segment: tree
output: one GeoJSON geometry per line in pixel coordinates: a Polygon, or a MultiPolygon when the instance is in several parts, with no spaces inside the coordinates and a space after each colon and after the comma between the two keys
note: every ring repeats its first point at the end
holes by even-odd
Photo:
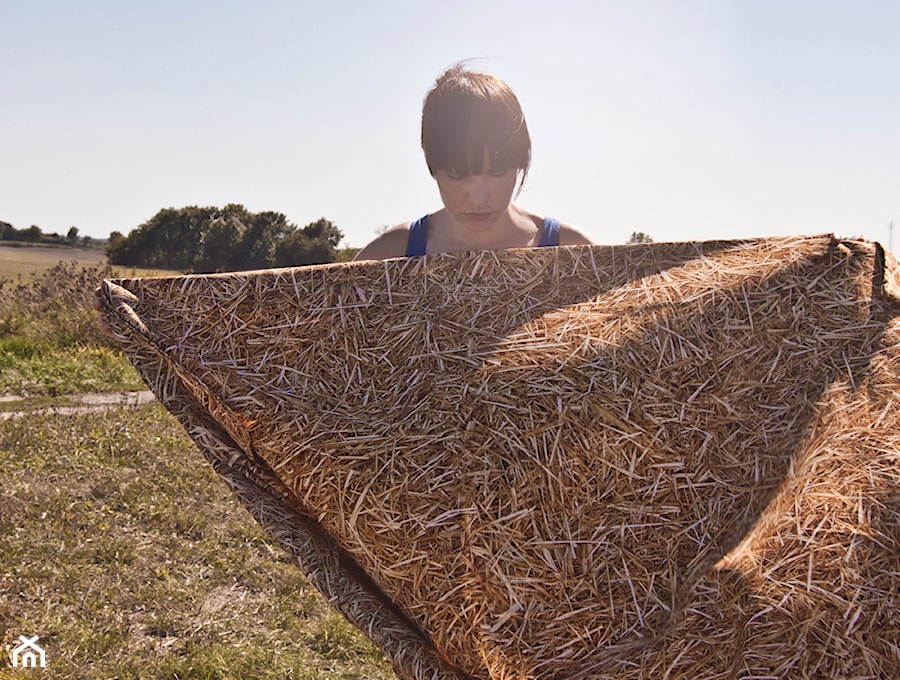
{"type": "Polygon", "coordinates": [[[347,246],[337,250],[335,256],[335,262],[349,262],[353,260],[362,249],[359,247],[351,247],[347,246]]]}
{"type": "Polygon", "coordinates": [[[316,221],[305,226],[302,230],[307,237],[312,240],[321,240],[336,248],[344,236],[334,223],[322,217],[316,221]]]}
{"type": "Polygon", "coordinates": [[[626,243],[629,244],[653,243],[653,239],[647,234],[643,232],[633,232],[626,243]]]}
{"type": "Polygon", "coordinates": [[[275,254],[276,266],[299,266],[332,262],[337,259],[337,246],[343,238],[342,232],[331,222],[323,217],[315,222],[311,223],[289,235],[277,246],[275,254]]]}
{"type": "Polygon", "coordinates": [[[197,271],[202,272],[211,272],[226,271],[231,268],[232,252],[243,236],[245,227],[240,219],[217,217],[212,221],[202,239],[202,257],[198,264],[197,271]]]}
{"type": "Polygon", "coordinates": [[[77,227],[73,226],[69,230],[67,234],[66,239],[70,244],[70,245],[75,246],[77,243],[79,231],[77,227]]]}
{"type": "Polygon", "coordinates": [[[216,209],[191,206],[181,209],[168,208],[161,210],[152,218],[125,237],[117,246],[108,248],[110,263],[187,271],[192,270],[200,252],[199,246],[203,232],[216,209]]]}
{"type": "Polygon", "coordinates": [[[122,263],[116,261],[120,259],[119,253],[124,249],[126,240],[124,235],[120,232],[115,230],[110,233],[107,241],[106,252],[108,260],[112,263],[122,263]]]}
{"type": "Polygon", "coordinates": [[[198,262],[196,271],[203,272],[211,272],[226,271],[240,268],[238,262],[238,248],[253,217],[241,204],[229,204],[213,216],[202,238],[202,256],[198,262]]]}
{"type": "Polygon", "coordinates": [[[275,253],[280,242],[295,230],[294,226],[288,223],[286,217],[280,213],[267,211],[252,216],[249,224],[236,250],[236,257],[231,261],[235,269],[261,269],[277,266],[275,253]]]}
{"type": "Polygon", "coordinates": [[[192,206],[180,209],[166,208],[124,237],[117,231],[110,235],[107,253],[111,264],[128,265],[202,272],[260,269],[289,264],[306,264],[334,261],[337,247],[343,236],[339,229],[324,217],[299,230],[281,213],[270,211],[251,213],[241,204],[228,204],[223,208],[192,206]]]}

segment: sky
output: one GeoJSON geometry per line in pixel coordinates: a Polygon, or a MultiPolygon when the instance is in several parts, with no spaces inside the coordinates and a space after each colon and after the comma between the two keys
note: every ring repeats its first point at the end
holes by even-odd
{"type": "Polygon", "coordinates": [[[124,2],[120,0],[0,0],[0,221],[64,234],[75,225],[81,234],[105,239],[113,230],[128,233],[165,207],[243,205],[252,211],[279,211],[299,227],[324,216],[339,227],[348,246],[363,246],[384,226],[412,220],[441,206],[418,143],[422,99],[442,70],[459,60],[503,78],[520,97],[534,144],[532,167],[517,204],[581,228],[598,243],[624,243],[633,232],[644,232],[659,242],[836,232],[880,241],[897,252],[900,242],[900,0],[380,0],[247,0],[124,2]]]}

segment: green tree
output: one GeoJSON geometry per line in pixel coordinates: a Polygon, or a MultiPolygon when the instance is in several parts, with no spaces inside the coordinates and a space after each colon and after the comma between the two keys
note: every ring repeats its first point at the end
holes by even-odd
{"type": "Polygon", "coordinates": [[[236,269],[261,269],[276,266],[276,251],[280,242],[294,231],[295,227],[289,223],[283,214],[270,211],[266,211],[252,216],[245,232],[235,251],[236,255],[231,262],[236,269]]]}
{"type": "Polygon", "coordinates": [[[192,270],[199,256],[201,239],[211,216],[216,209],[192,206],[179,209],[169,208],[161,210],[152,218],[125,237],[117,246],[109,249],[109,263],[187,271],[192,270]]]}
{"type": "Polygon", "coordinates": [[[643,232],[632,232],[632,233],[627,242],[627,244],[653,243],[653,239],[647,234],[643,232]]]}
{"type": "Polygon", "coordinates": [[[316,221],[305,226],[302,230],[305,236],[312,240],[319,240],[324,242],[335,248],[336,248],[343,238],[343,234],[334,223],[322,217],[316,221]]]}
{"type": "Polygon", "coordinates": [[[107,240],[106,252],[108,260],[112,263],[121,263],[116,261],[118,259],[116,254],[123,248],[126,240],[124,236],[121,232],[114,230],[110,234],[107,240]]]}
{"type": "Polygon", "coordinates": [[[290,223],[284,214],[272,211],[252,213],[239,204],[229,204],[223,208],[191,206],[179,209],[169,208],[161,210],[152,218],[124,237],[116,231],[110,237],[107,252],[111,264],[206,272],[268,268],[285,264],[304,264],[334,261],[337,247],[343,236],[334,223],[322,218],[301,229],[290,223]]]}
{"type": "Polygon", "coordinates": [[[277,246],[275,256],[276,266],[299,266],[332,262],[337,259],[337,246],[343,238],[343,234],[334,223],[324,218],[315,221],[289,235],[277,246]]]}
{"type": "Polygon", "coordinates": [[[352,261],[361,250],[361,247],[353,247],[347,246],[337,250],[335,260],[337,262],[347,262],[352,261]]]}
{"type": "Polygon", "coordinates": [[[210,221],[202,239],[202,255],[198,263],[196,271],[207,272],[227,271],[241,268],[237,262],[238,256],[238,248],[253,217],[241,204],[230,204],[216,213],[210,221]]]}

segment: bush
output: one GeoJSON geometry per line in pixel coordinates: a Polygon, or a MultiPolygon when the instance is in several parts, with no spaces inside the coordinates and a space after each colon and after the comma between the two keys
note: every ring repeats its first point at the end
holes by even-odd
{"type": "Polygon", "coordinates": [[[60,262],[30,284],[0,279],[0,340],[16,339],[36,346],[63,349],[92,345],[110,346],[110,342],[100,333],[93,305],[94,291],[104,279],[114,277],[114,270],[108,266],[83,267],[74,262],[60,262]]]}

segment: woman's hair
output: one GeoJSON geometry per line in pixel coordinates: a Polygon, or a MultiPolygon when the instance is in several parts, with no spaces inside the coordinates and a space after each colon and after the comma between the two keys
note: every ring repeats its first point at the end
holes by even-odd
{"type": "Polygon", "coordinates": [[[460,62],[445,71],[425,97],[422,115],[421,141],[427,165],[432,176],[438,170],[451,171],[460,175],[481,174],[483,170],[484,149],[489,155],[491,172],[503,171],[513,168],[522,170],[522,183],[527,174],[531,158],[531,144],[526,121],[517,97],[506,83],[491,75],[466,69],[460,62]]]}

